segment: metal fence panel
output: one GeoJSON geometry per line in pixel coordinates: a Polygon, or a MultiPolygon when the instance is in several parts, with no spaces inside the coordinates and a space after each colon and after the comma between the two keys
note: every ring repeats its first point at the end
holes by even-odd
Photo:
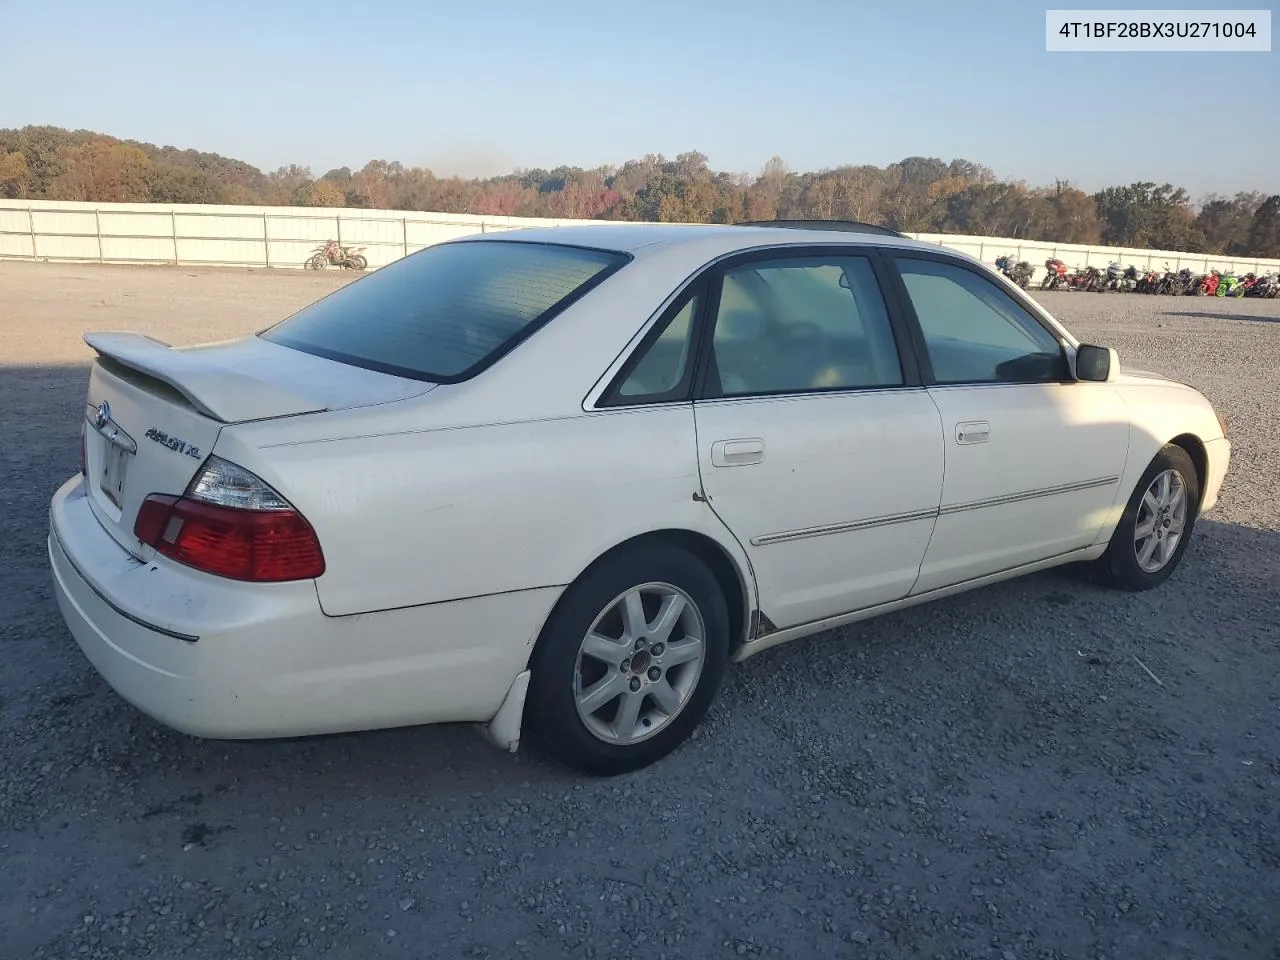
{"type": "MultiPolygon", "coordinates": [[[[0,258],[139,263],[193,263],[300,269],[315,250],[329,240],[361,248],[371,267],[378,267],[433,244],[477,233],[502,232],[523,227],[602,224],[607,221],[516,217],[342,208],[299,208],[222,205],[96,204],[70,201],[0,200],[0,258]]],[[[919,240],[965,253],[991,265],[1001,254],[1029,262],[1039,279],[1045,259],[1059,258],[1073,269],[1089,265],[1103,268],[1114,261],[1144,269],[1188,269],[1265,273],[1280,270],[1280,260],[1232,258],[1173,251],[1142,250],[969,235],[913,234],[919,240]]]]}
{"type": "Polygon", "coordinates": [[[172,238],[115,237],[104,235],[101,239],[102,260],[110,262],[141,263],[156,263],[161,262],[176,263],[177,259],[174,255],[174,244],[172,238]]]}

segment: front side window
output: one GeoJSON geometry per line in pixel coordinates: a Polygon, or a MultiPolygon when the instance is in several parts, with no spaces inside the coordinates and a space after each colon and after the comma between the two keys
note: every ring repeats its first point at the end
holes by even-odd
{"type": "Polygon", "coordinates": [[[894,258],[921,327],[936,382],[943,384],[1058,381],[1066,377],[1065,357],[1058,340],[994,282],[960,266],[932,260],[898,256],[894,258]]]}
{"type": "Polygon", "coordinates": [[[903,374],[885,305],[869,259],[855,256],[826,256],[755,261],[725,271],[712,339],[712,355],[708,390],[711,395],[725,396],[886,387],[903,384],[903,374]]]}
{"type": "Polygon", "coordinates": [[[628,262],[626,254],[553,244],[504,241],[466,241],[436,245],[393,263],[307,307],[261,334],[265,340],[349,364],[430,382],[462,380],[495,359],[573,300],[628,262]]]}

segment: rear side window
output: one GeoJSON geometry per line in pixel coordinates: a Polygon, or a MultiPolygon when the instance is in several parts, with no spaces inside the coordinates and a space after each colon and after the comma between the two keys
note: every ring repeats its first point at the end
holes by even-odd
{"type": "Polygon", "coordinates": [[[510,241],[469,241],[437,245],[393,263],[307,307],[261,334],[266,340],[334,360],[410,378],[444,382],[463,380],[491,363],[629,260],[626,254],[553,244],[510,241]]]}
{"type": "Polygon", "coordinates": [[[701,294],[689,293],[668,314],[667,318],[660,322],[661,332],[625,369],[625,376],[606,400],[608,404],[633,404],[681,400],[686,399],[692,372],[691,356],[693,336],[702,301],[701,294]]]}

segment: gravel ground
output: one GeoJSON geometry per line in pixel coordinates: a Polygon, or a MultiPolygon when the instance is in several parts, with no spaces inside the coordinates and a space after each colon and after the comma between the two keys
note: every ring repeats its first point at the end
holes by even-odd
{"type": "Polygon", "coordinates": [[[166,731],[125,704],[92,671],[65,630],[52,599],[44,543],[48,496],[76,467],[76,434],[89,354],[79,339],[85,329],[132,328],[181,344],[248,332],[335,287],[346,278],[248,271],[0,263],[0,521],[5,545],[0,565],[0,955],[6,958],[627,957],[1280,958],[1280,519],[1273,501],[1280,482],[1280,302],[1078,294],[1046,294],[1043,300],[1082,336],[1116,346],[1124,363],[1184,378],[1204,390],[1229,420],[1236,458],[1218,509],[1202,522],[1182,567],[1166,587],[1136,597],[1096,588],[1069,571],[1037,575],[781,647],[734,668],[700,736],[659,766],[613,781],[579,779],[536,755],[503,756],[464,728],[436,727],[268,743],[204,742],[166,731]]]}

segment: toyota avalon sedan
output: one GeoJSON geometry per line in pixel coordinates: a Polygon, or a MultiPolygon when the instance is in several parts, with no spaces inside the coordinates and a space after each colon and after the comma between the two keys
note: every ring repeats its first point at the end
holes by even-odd
{"type": "Polygon", "coordinates": [[[515,751],[525,728],[559,761],[589,772],[613,774],[650,764],[684,742],[713,701],[727,665],[786,641],[1058,564],[1087,563],[1114,586],[1137,591],[1161,585],[1181,562],[1199,515],[1215,505],[1231,450],[1221,418],[1194,388],[1121,367],[1113,349],[1080,343],[1032,299],[977,261],[864,224],[789,224],[724,226],[588,225],[475,236],[431,246],[356,281],[253,337],[182,349],[133,333],[96,333],[82,432],[83,468],[53,496],[48,550],[60,609],[83,653],[122,696],[166,725],[198,736],[235,739],[290,736],[439,722],[474,722],[499,746],[515,751]]]}

